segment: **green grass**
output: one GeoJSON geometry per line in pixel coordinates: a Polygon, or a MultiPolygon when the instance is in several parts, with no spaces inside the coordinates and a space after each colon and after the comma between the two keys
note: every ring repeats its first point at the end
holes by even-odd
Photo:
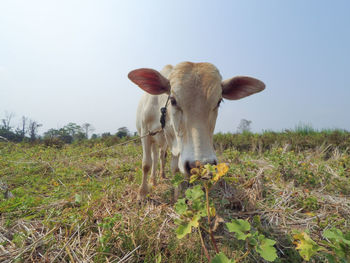
{"type": "MultiPolygon", "coordinates": [[[[172,189],[169,171],[166,180],[159,179],[159,185],[152,190],[147,203],[140,205],[136,200],[138,187],[142,176],[141,168],[142,150],[139,143],[105,149],[106,145],[102,140],[88,143],[65,145],[60,148],[26,144],[0,143],[0,180],[15,197],[6,199],[1,192],[0,199],[0,262],[33,262],[95,262],[118,261],[130,252],[130,262],[155,262],[159,256],[163,262],[206,262],[200,243],[199,236],[195,233],[180,240],[176,238],[175,230],[177,226],[174,222],[177,216],[171,203],[172,189]]],[[[227,177],[219,183],[212,194],[218,214],[226,223],[235,218],[245,218],[264,235],[277,241],[278,262],[303,262],[293,244],[292,234],[294,230],[308,231],[314,240],[322,241],[322,230],[336,226],[345,233],[350,231],[350,157],[345,145],[349,145],[349,133],[315,132],[314,134],[284,133],[247,134],[241,135],[219,134],[214,137],[219,161],[228,163],[230,168],[227,177]]],[[[228,257],[237,258],[241,256],[241,245],[232,241],[232,236],[220,224],[215,234],[221,249],[228,257]]],[[[252,252],[243,262],[256,262],[257,255],[252,252]]],[[[326,262],[322,256],[314,256],[314,262],[326,262]]]]}
{"type": "Polygon", "coordinates": [[[289,146],[288,150],[293,150],[297,152],[309,150],[326,150],[330,152],[335,149],[342,150],[350,149],[350,132],[338,129],[317,131],[310,126],[305,126],[301,125],[294,130],[286,130],[282,132],[264,131],[263,133],[259,134],[247,132],[241,134],[223,133],[214,134],[214,145],[217,150],[221,151],[234,148],[240,151],[258,152],[261,153],[275,148],[289,146]]]}

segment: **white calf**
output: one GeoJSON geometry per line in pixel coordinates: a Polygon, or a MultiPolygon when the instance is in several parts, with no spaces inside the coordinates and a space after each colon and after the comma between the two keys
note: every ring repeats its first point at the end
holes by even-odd
{"type": "MultiPolygon", "coordinates": [[[[222,99],[237,100],[261,91],[265,88],[264,83],[254,78],[242,76],[234,77],[223,81],[219,72],[215,66],[209,63],[198,63],[184,62],[173,67],[169,65],[163,68],[161,72],[152,69],[142,68],[130,72],[128,76],[131,80],[147,93],[142,96],[137,113],[137,127],[140,135],[144,135],[160,127],[160,108],[166,104],[168,97],[170,102],[167,108],[167,116],[164,131],[152,137],[148,136],[142,139],[143,153],[143,179],[138,198],[143,199],[148,192],[147,181],[147,175],[152,165],[152,177],[155,184],[155,173],[158,157],[157,146],[164,152],[168,144],[173,155],[171,169],[174,174],[178,168],[183,174],[188,174],[198,161],[203,164],[208,163],[215,164],[217,161],[213,146],[213,135],[219,106],[222,99]]],[[[161,166],[164,173],[164,159],[161,166]]]]}

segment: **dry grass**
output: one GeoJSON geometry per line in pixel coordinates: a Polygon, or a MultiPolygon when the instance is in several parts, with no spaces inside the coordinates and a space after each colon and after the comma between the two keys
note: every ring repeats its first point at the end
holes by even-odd
{"type": "MultiPolygon", "coordinates": [[[[199,237],[195,234],[178,241],[174,232],[176,226],[174,220],[177,216],[171,203],[171,185],[169,179],[161,180],[158,186],[154,188],[146,203],[140,205],[135,201],[140,180],[140,146],[111,149],[106,153],[99,153],[89,158],[29,168],[28,165],[16,166],[4,161],[0,162],[2,175],[15,197],[1,200],[8,205],[1,206],[0,214],[0,262],[153,262],[160,254],[163,262],[205,262],[205,258],[201,250],[199,237]],[[24,199],[15,199],[34,197],[33,203],[23,205],[24,199]],[[36,201],[36,198],[47,200],[44,202],[36,201]],[[39,190],[38,185],[45,187],[39,190]]],[[[224,229],[223,224],[233,218],[245,218],[263,230],[267,236],[276,239],[281,262],[303,262],[299,257],[292,258],[287,250],[295,251],[290,239],[293,230],[308,230],[313,240],[322,240],[321,234],[323,230],[334,226],[349,232],[350,214],[350,192],[345,184],[349,185],[349,156],[347,152],[335,150],[329,154],[327,145],[314,151],[295,153],[289,150],[289,145],[266,153],[240,153],[230,150],[220,155],[221,161],[229,163],[231,167],[226,181],[222,180],[212,193],[217,209],[217,217],[213,222],[217,230],[215,234],[219,245],[227,255],[239,256],[241,251],[236,251],[234,245],[227,244],[232,241],[232,236],[224,229]],[[260,225],[254,223],[257,217],[260,221],[260,225]]],[[[41,157],[39,153],[36,158],[54,158],[52,150],[44,150],[41,157]]],[[[253,254],[246,258],[246,262],[256,262],[257,257],[253,254]]],[[[4,150],[9,155],[16,153],[16,149],[4,150]]]]}

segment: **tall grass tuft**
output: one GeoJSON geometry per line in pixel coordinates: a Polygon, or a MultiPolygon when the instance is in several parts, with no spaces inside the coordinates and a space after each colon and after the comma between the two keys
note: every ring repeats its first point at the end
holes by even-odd
{"type": "Polygon", "coordinates": [[[332,150],[336,148],[343,150],[350,149],[350,132],[338,129],[332,130],[329,129],[320,131],[315,130],[312,126],[305,125],[303,126],[299,126],[294,130],[286,130],[282,132],[265,131],[261,134],[255,133],[244,133],[240,134],[230,133],[218,133],[214,135],[214,145],[217,151],[222,151],[233,148],[242,151],[253,151],[264,152],[277,147],[283,147],[288,144],[293,151],[313,150],[323,145],[329,146],[329,150],[332,150]]]}
{"type": "Polygon", "coordinates": [[[305,135],[312,134],[316,133],[318,131],[312,127],[312,124],[308,123],[303,123],[301,122],[297,125],[296,126],[294,131],[297,133],[305,135]]]}

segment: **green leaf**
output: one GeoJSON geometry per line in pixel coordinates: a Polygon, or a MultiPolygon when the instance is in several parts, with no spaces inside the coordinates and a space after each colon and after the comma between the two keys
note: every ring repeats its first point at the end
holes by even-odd
{"type": "Polygon", "coordinates": [[[176,230],[177,238],[180,239],[181,239],[188,234],[191,233],[192,227],[197,227],[199,226],[199,222],[200,216],[196,215],[188,222],[182,222],[176,230]]]}
{"type": "Polygon", "coordinates": [[[176,187],[177,187],[181,184],[180,183],[184,181],[184,177],[180,174],[182,173],[176,173],[172,180],[171,181],[172,184],[176,187]]]}
{"type": "Polygon", "coordinates": [[[201,185],[197,185],[192,188],[188,189],[185,194],[186,194],[187,199],[194,201],[195,200],[200,198],[204,196],[204,193],[202,189],[201,190],[201,185]]]}
{"type": "Polygon", "coordinates": [[[176,213],[180,214],[180,215],[187,211],[188,207],[186,203],[186,202],[185,198],[181,198],[183,199],[178,199],[178,200],[175,205],[175,209],[176,213]]]}
{"type": "Polygon", "coordinates": [[[219,252],[221,253],[216,254],[214,258],[211,261],[211,263],[235,263],[235,261],[233,260],[228,259],[224,253],[223,252],[219,252]]]}
{"type": "Polygon", "coordinates": [[[203,217],[203,216],[207,216],[207,212],[205,202],[201,201],[203,200],[198,199],[193,201],[192,202],[192,208],[193,210],[199,212],[196,214],[198,214],[203,217]]]}
{"type": "Polygon", "coordinates": [[[260,235],[259,242],[260,240],[260,243],[255,249],[260,255],[262,257],[266,260],[270,262],[274,261],[277,257],[277,251],[275,247],[274,246],[276,242],[275,240],[269,239],[264,237],[266,236],[260,235]]]}
{"type": "Polygon", "coordinates": [[[246,221],[241,219],[234,219],[230,222],[232,223],[226,223],[227,229],[228,227],[229,232],[233,232],[236,233],[236,238],[239,240],[244,240],[252,234],[248,233],[244,233],[248,231],[249,231],[251,226],[250,226],[249,222],[246,221]]]}
{"type": "Polygon", "coordinates": [[[338,229],[334,228],[332,229],[328,229],[323,232],[323,236],[326,238],[333,240],[336,242],[342,242],[348,245],[350,245],[350,240],[349,240],[345,238],[343,233],[338,229]]]}
{"type": "Polygon", "coordinates": [[[182,223],[181,226],[180,224],[176,230],[177,237],[178,239],[182,239],[185,236],[191,232],[191,227],[190,223],[182,223]]]}
{"type": "Polygon", "coordinates": [[[201,217],[198,215],[194,215],[194,216],[190,222],[191,226],[196,227],[200,226],[199,225],[199,222],[197,221],[199,221],[201,217]]]}
{"type": "Polygon", "coordinates": [[[249,231],[251,227],[249,222],[245,220],[241,219],[233,219],[231,222],[226,224],[230,232],[236,232],[237,230],[242,231],[249,231]]]}
{"type": "Polygon", "coordinates": [[[296,249],[299,250],[299,254],[303,257],[304,260],[309,261],[311,257],[317,253],[318,251],[322,249],[317,244],[317,243],[312,240],[307,233],[303,232],[299,233],[298,233],[293,236],[294,240],[297,240],[293,243],[297,244],[296,249]]]}
{"type": "Polygon", "coordinates": [[[175,218],[174,221],[175,224],[178,225],[182,224],[183,222],[184,221],[178,218],[175,218]]]}
{"type": "Polygon", "coordinates": [[[257,246],[258,245],[258,241],[256,239],[256,237],[255,239],[252,235],[249,239],[249,244],[252,246],[257,246]]]}
{"type": "Polygon", "coordinates": [[[334,228],[330,229],[328,229],[323,232],[323,236],[331,241],[332,242],[326,242],[326,245],[330,246],[335,253],[339,258],[345,258],[348,253],[348,247],[350,243],[350,240],[347,239],[341,231],[341,230],[334,228]]]}
{"type": "Polygon", "coordinates": [[[160,252],[157,256],[156,261],[156,263],[161,263],[161,257],[162,259],[161,254],[160,252]]]}

